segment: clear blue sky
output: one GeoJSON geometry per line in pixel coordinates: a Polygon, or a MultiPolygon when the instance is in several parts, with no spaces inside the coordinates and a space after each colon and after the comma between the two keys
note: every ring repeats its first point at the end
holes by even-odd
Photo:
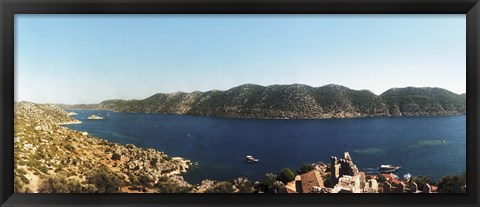
{"type": "Polygon", "coordinates": [[[441,87],[457,93],[464,93],[466,89],[466,15],[30,15],[16,14],[15,19],[15,101],[23,100],[41,103],[96,103],[109,99],[142,99],[157,93],[204,91],[215,89],[224,90],[246,83],[265,85],[301,83],[316,87],[332,83],[355,89],[367,89],[379,94],[392,87],[441,87]]]}

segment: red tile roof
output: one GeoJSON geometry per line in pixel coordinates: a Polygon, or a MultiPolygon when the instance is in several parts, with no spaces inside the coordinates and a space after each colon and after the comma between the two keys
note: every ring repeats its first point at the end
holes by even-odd
{"type": "Polygon", "coordinates": [[[301,181],[303,193],[310,193],[313,189],[314,186],[321,187],[323,187],[323,181],[320,175],[317,171],[314,170],[307,173],[301,175],[301,181]]]}
{"type": "Polygon", "coordinates": [[[387,182],[391,183],[400,184],[401,181],[398,179],[397,179],[395,175],[391,174],[381,174],[386,178],[387,182]]]}

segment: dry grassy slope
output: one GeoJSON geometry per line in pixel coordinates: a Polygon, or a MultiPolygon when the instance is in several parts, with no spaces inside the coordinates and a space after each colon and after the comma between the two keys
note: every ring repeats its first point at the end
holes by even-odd
{"type": "MultiPolygon", "coordinates": [[[[78,123],[79,121],[68,116],[66,112],[54,105],[47,105],[24,102],[15,103],[15,133],[14,137],[15,147],[15,191],[20,192],[37,192],[40,181],[51,175],[64,175],[68,178],[78,179],[84,186],[87,177],[96,169],[105,168],[126,181],[127,185],[122,191],[133,191],[128,189],[128,185],[139,185],[132,182],[141,176],[151,178],[154,185],[160,177],[168,177],[168,180],[176,185],[188,187],[190,186],[179,174],[185,172],[190,165],[190,161],[179,158],[171,158],[162,152],[151,149],[144,149],[129,145],[125,146],[108,142],[108,141],[90,136],[86,133],[72,130],[58,124],[65,123],[78,123]],[[122,155],[120,160],[112,160],[113,152],[122,155]]],[[[153,192],[154,189],[147,189],[153,192]]]]}

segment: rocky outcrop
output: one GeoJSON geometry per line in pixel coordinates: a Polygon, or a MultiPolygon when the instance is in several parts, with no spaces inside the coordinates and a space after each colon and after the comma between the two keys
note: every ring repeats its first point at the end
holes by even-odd
{"type": "Polygon", "coordinates": [[[185,181],[181,175],[191,166],[191,161],[178,157],[170,157],[164,153],[153,149],[145,149],[130,145],[121,145],[88,135],[88,133],[71,130],[61,125],[67,123],[77,123],[76,119],[70,118],[66,112],[54,105],[35,104],[26,102],[15,103],[15,134],[14,138],[15,148],[15,174],[16,178],[15,187],[16,192],[39,192],[39,182],[52,175],[61,175],[69,179],[78,180],[85,188],[89,187],[85,183],[95,169],[105,169],[110,173],[124,179],[125,185],[122,192],[134,192],[132,186],[143,186],[141,191],[150,192],[156,192],[156,185],[160,179],[167,180],[170,185],[187,188],[191,185],[185,181]]]}

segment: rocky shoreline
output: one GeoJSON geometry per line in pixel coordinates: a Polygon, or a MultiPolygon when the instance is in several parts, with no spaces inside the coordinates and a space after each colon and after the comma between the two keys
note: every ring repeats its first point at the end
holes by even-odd
{"type": "Polygon", "coordinates": [[[190,184],[185,181],[181,175],[191,167],[192,163],[188,160],[178,157],[170,157],[164,153],[153,149],[143,149],[130,144],[124,145],[109,142],[102,139],[90,136],[86,133],[69,129],[61,125],[70,124],[78,124],[82,122],[70,117],[68,113],[54,105],[38,104],[26,102],[15,103],[15,133],[14,137],[15,145],[15,192],[47,192],[42,186],[53,177],[61,177],[65,180],[73,180],[79,183],[79,188],[87,192],[100,192],[101,187],[92,184],[92,174],[101,169],[104,174],[113,176],[121,184],[116,192],[157,192],[155,185],[161,181],[177,188],[191,188],[190,184]]]}
{"type": "MultiPolygon", "coordinates": [[[[279,174],[266,173],[264,179],[252,182],[245,177],[239,177],[232,180],[220,181],[206,179],[198,184],[191,184],[185,181],[182,175],[192,167],[192,162],[180,157],[170,157],[163,152],[153,149],[144,149],[131,144],[122,145],[99,138],[91,136],[86,132],[72,130],[62,125],[80,123],[65,111],[54,105],[21,102],[15,103],[14,136],[14,193],[21,193],[308,193],[333,193],[337,192],[370,193],[406,193],[433,192],[432,188],[420,179],[419,185],[412,184],[411,180],[406,181],[385,179],[384,175],[367,175],[358,171],[347,151],[344,155],[344,159],[337,160],[333,156],[329,168],[325,163],[303,164],[298,172],[287,168],[283,169],[279,174]],[[302,182],[302,188],[298,188],[297,182],[302,182]],[[418,186],[426,186],[421,192],[418,186]],[[340,172],[340,176],[334,175],[340,172]]],[[[465,188],[457,189],[447,185],[456,185],[457,177],[451,178],[447,176],[439,184],[438,192],[465,192],[465,188]]],[[[464,183],[465,175],[461,175],[460,179],[464,183]]]]}

